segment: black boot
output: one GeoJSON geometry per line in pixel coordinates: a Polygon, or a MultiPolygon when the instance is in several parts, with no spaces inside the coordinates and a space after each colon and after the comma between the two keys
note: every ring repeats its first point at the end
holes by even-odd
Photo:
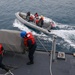
{"type": "Polygon", "coordinates": [[[35,63],[33,62],[28,62],[27,65],[31,65],[35,63]]]}

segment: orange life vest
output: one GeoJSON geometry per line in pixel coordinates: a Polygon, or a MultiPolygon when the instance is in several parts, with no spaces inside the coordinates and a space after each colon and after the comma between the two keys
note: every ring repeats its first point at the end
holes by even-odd
{"type": "Polygon", "coordinates": [[[0,54],[3,54],[2,47],[1,43],[0,46],[0,54]]]}
{"type": "Polygon", "coordinates": [[[31,15],[29,19],[31,20],[29,21],[31,21],[35,20],[34,19],[33,15],[32,17],[31,15]]]}
{"type": "Polygon", "coordinates": [[[40,23],[39,22],[39,19],[36,19],[36,24],[40,23]]]}
{"type": "Polygon", "coordinates": [[[35,39],[31,32],[29,32],[29,34],[28,32],[26,36],[28,36],[24,38],[24,45],[28,47],[28,45],[27,41],[29,40],[33,41],[32,42],[33,45],[35,43],[35,39]]]}

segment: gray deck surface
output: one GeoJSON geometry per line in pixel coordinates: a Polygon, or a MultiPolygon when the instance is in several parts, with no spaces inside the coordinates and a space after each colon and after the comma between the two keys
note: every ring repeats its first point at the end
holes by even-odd
{"type": "MultiPolygon", "coordinates": [[[[13,75],[50,75],[50,71],[49,73],[50,69],[49,71],[50,67],[49,69],[50,66],[49,62],[50,60],[49,53],[46,52],[36,51],[34,55],[34,62],[36,62],[32,65],[26,65],[27,61],[28,63],[28,57],[26,52],[26,56],[24,53],[24,55],[20,54],[12,54],[14,53],[10,54],[9,53],[5,54],[3,61],[4,64],[9,65],[14,67],[14,68],[10,70],[15,74],[13,75]]],[[[67,59],[63,60],[56,59],[55,62],[52,63],[52,71],[53,75],[75,75],[75,57],[74,57],[71,55],[66,54],[66,58],[67,59]]],[[[5,73],[5,70],[0,69],[0,74],[5,73]]]]}

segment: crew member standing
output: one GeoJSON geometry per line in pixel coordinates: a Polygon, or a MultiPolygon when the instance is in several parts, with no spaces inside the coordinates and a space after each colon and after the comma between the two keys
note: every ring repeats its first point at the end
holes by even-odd
{"type": "Polygon", "coordinates": [[[20,34],[21,36],[24,40],[24,44],[27,48],[28,46],[28,52],[29,50],[28,56],[30,61],[26,64],[29,65],[34,64],[34,56],[33,56],[36,49],[36,42],[34,37],[31,32],[28,32],[28,33],[24,31],[23,30],[20,34]]]}

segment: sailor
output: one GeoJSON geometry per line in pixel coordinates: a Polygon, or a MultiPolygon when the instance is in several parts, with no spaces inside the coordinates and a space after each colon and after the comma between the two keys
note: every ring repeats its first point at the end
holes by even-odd
{"type": "Polygon", "coordinates": [[[30,18],[30,12],[27,12],[26,19],[28,22],[30,18]]]}
{"type": "Polygon", "coordinates": [[[43,16],[41,16],[41,18],[39,20],[39,24],[37,24],[41,27],[42,27],[44,23],[43,16]]]}
{"type": "Polygon", "coordinates": [[[0,44],[0,68],[4,69],[7,73],[8,72],[11,71],[7,68],[6,67],[2,62],[3,58],[3,54],[4,50],[2,44],[0,44]]]}
{"type": "Polygon", "coordinates": [[[42,27],[44,23],[43,16],[41,16],[39,20],[36,20],[36,24],[41,27],[42,27]]]}
{"type": "Polygon", "coordinates": [[[36,13],[34,15],[36,19],[38,17],[38,13],[36,13]]]}
{"type": "Polygon", "coordinates": [[[24,31],[22,31],[20,34],[24,41],[24,45],[27,47],[28,47],[29,54],[28,52],[29,62],[26,64],[29,65],[34,64],[34,56],[33,56],[36,49],[36,41],[34,37],[31,32],[26,33],[28,32],[24,31]]]}

